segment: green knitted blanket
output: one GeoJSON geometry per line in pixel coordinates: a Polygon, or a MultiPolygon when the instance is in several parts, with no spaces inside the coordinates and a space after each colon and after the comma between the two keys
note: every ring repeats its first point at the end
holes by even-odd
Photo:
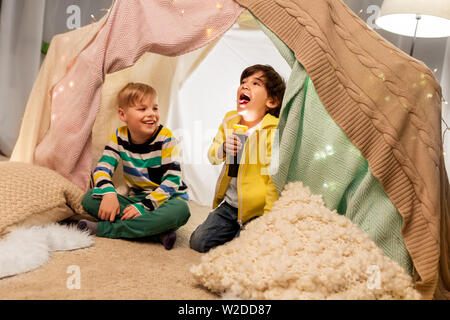
{"type": "Polygon", "coordinates": [[[327,112],[316,92],[313,84],[303,67],[296,59],[292,51],[272,32],[260,23],[261,28],[273,42],[281,54],[292,68],[292,72],[288,81],[280,115],[279,130],[279,165],[278,170],[272,177],[279,193],[288,182],[301,181],[310,188],[312,193],[322,195],[327,207],[347,217],[369,235],[372,240],[382,249],[385,255],[396,261],[411,275],[413,270],[412,260],[405,246],[401,232],[402,226],[402,217],[384,191],[380,183],[372,174],[367,161],[327,112]]]}

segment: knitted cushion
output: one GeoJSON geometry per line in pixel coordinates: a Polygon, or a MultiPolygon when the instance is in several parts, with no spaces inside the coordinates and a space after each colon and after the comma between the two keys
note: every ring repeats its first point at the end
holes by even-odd
{"type": "Polygon", "coordinates": [[[212,291],[244,299],[421,299],[420,295],[413,287],[412,279],[397,262],[385,256],[369,237],[347,218],[329,210],[324,205],[321,196],[311,195],[309,188],[305,188],[301,182],[287,184],[280,198],[274,205],[272,211],[250,222],[237,238],[226,244],[213,249],[203,256],[200,264],[192,267],[191,271],[198,282],[212,291]]]}
{"type": "Polygon", "coordinates": [[[62,220],[71,216],[76,213],[85,214],[81,205],[81,201],[84,194],[82,190],[72,183],[57,173],[49,169],[24,163],[12,162],[0,162],[0,175],[1,179],[0,190],[0,236],[19,226],[41,225],[62,220]]]}

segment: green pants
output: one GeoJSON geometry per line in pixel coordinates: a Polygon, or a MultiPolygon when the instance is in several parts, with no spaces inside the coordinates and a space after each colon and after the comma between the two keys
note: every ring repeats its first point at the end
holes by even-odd
{"type": "MultiPolygon", "coordinates": [[[[123,196],[118,194],[118,199],[120,207],[120,214],[116,218],[114,222],[99,220],[98,227],[97,236],[109,238],[135,238],[150,237],[171,230],[175,230],[187,223],[190,216],[190,211],[186,201],[176,198],[172,198],[166,201],[154,211],[148,211],[147,213],[136,218],[125,220],[119,220],[123,215],[123,211],[128,205],[139,202],[145,198],[145,194],[133,196],[123,196]]],[[[98,214],[99,209],[102,199],[92,197],[92,190],[88,190],[82,201],[82,205],[87,212],[95,218],[99,219],[98,214]]]]}

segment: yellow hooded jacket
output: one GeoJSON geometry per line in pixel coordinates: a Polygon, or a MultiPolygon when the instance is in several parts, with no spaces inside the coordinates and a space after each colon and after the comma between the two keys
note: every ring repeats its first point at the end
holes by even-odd
{"type": "MultiPolygon", "coordinates": [[[[271,160],[276,162],[278,155],[274,153],[274,158],[272,159],[272,146],[274,139],[278,137],[277,127],[279,119],[267,113],[262,121],[260,129],[255,131],[250,135],[245,143],[239,168],[237,179],[238,207],[238,221],[241,225],[252,218],[268,212],[272,208],[273,204],[278,198],[278,193],[274,184],[271,178],[272,170],[276,169],[275,163],[271,164],[271,160]]],[[[227,136],[233,133],[233,125],[239,124],[241,117],[235,110],[227,113],[208,151],[208,156],[209,160],[214,166],[223,163],[226,158],[222,150],[224,142],[227,136]]],[[[231,179],[228,175],[229,164],[225,163],[223,167],[216,186],[213,208],[216,208],[223,201],[231,179]]]]}

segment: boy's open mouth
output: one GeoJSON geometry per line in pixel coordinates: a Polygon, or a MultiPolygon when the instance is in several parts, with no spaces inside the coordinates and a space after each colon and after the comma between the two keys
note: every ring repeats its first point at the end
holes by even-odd
{"type": "Polygon", "coordinates": [[[239,104],[241,105],[245,105],[249,103],[250,101],[250,97],[245,94],[241,94],[239,98],[239,104]]]}

